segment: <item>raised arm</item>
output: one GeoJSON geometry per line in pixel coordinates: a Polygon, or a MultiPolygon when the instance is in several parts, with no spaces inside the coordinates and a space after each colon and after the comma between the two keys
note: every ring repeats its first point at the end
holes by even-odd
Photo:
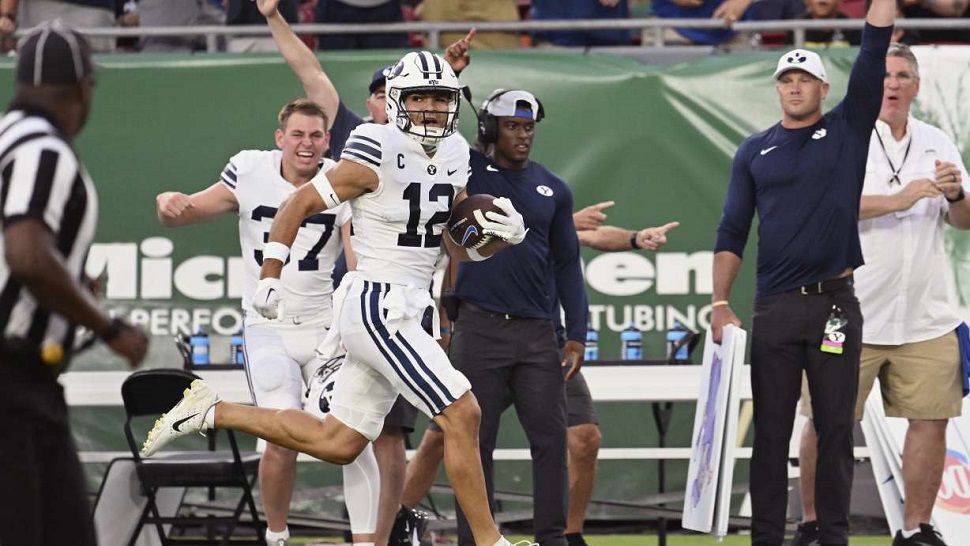
{"type": "Polygon", "coordinates": [[[221,179],[204,190],[189,195],[179,192],[164,192],[156,195],[156,211],[159,221],[167,227],[178,227],[208,221],[223,214],[238,210],[238,202],[235,196],[221,179]]]}
{"type": "Polygon", "coordinates": [[[895,0],[872,0],[871,5],[867,14],[866,21],[871,25],[878,27],[886,27],[894,25],[897,5],[895,0]]]}
{"type": "Polygon", "coordinates": [[[327,115],[329,129],[336,116],[340,101],[338,92],[322,67],[317,57],[297,36],[277,9],[279,0],[257,0],[258,9],[263,14],[272,33],[274,40],[285,60],[301,82],[307,98],[320,105],[327,115]]]}

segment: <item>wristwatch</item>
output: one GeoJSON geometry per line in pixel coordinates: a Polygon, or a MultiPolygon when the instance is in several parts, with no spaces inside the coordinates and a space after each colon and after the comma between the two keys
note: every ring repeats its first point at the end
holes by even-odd
{"type": "Polygon", "coordinates": [[[951,199],[950,198],[945,196],[946,200],[950,203],[955,203],[964,200],[966,196],[965,197],[965,192],[963,188],[961,187],[959,192],[957,196],[955,198],[951,199]]]}
{"type": "Polygon", "coordinates": [[[630,243],[631,249],[639,249],[641,248],[638,243],[637,238],[638,233],[634,231],[631,236],[630,239],[630,243]]]}

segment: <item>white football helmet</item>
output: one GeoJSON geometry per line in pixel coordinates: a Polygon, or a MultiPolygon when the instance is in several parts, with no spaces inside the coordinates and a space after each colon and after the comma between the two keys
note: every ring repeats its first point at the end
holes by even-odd
{"type": "Polygon", "coordinates": [[[459,99],[461,86],[457,77],[451,67],[441,56],[426,51],[410,52],[388,71],[386,77],[386,108],[389,122],[393,122],[396,126],[411,138],[426,146],[436,146],[440,140],[454,134],[458,128],[459,99]],[[444,91],[450,94],[447,120],[444,127],[432,127],[414,124],[411,115],[420,111],[408,111],[404,106],[404,99],[407,94],[419,91],[444,91]]]}

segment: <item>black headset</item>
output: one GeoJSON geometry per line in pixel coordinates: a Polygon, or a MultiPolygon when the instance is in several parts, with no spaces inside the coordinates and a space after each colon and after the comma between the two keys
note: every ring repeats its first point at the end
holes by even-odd
{"type": "MultiPolygon", "coordinates": [[[[493,144],[497,141],[498,135],[498,126],[497,117],[491,114],[487,110],[489,105],[503,95],[517,89],[501,89],[495,91],[487,98],[480,111],[477,111],[478,125],[478,132],[477,136],[479,141],[485,144],[493,144]]],[[[536,101],[538,108],[535,119],[538,124],[544,117],[544,109],[542,103],[533,95],[536,101]]]]}

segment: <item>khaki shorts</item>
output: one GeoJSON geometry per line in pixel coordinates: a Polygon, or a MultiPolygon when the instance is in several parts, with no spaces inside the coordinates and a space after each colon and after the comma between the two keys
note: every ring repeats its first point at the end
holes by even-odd
{"type": "MultiPolygon", "coordinates": [[[[960,375],[961,366],[958,342],[954,331],[930,340],[895,346],[864,344],[861,356],[859,389],[855,413],[856,419],[862,419],[864,405],[877,377],[880,381],[880,387],[887,416],[921,420],[932,420],[947,419],[961,415],[963,393],[960,375]]],[[[800,412],[811,419],[811,402],[807,381],[803,374],[801,407],[800,412]]]]}

